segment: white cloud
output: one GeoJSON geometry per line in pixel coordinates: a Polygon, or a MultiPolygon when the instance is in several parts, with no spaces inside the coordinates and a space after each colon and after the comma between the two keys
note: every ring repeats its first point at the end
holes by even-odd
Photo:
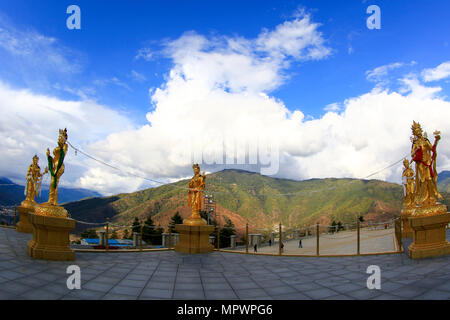
{"type": "Polygon", "coordinates": [[[138,82],[144,82],[148,79],[142,74],[137,72],[138,71],[132,70],[130,75],[132,79],[138,82]]]}
{"type": "Polygon", "coordinates": [[[367,80],[376,82],[381,81],[382,78],[388,74],[388,72],[394,69],[400,68],[400,67],[404,66],[404,63],[403,63],[395,62],[397,63],[393,63],[375,68],[376,69],[366,71],[367,80]]]}
{"type": "MultiPolygon", "coordinates": [[[[66,101],[43,95],[36,94],[28,90],[20,90],[14,89],[0,82],[0,150],[0,176],[10,176],[23,184],[27,168],[31,161],[32,155],[37,154],[41,158],[40,163],[42,168],[46,167],[45,160],[45,152],[47,148],[55,148],[58,135],[58,129],[67,127],[70,141],[74,144],[84,146],[94,141],[101,140],[113,132],[120,131],[133,127],[128,119],[117,112],[90,100],[74,101],[66,101]]],[[[64,185],[81,187],[85,186],[79,180],[86,170],[86,166],[94,165],[91,161],[81,156],[75,157],[72,149],[66,160],[66,171],[60,182],[64,185]]],[[[127,189],[124,183],[122,188],[127,189]]],[[[136,181],[130,181],[134,185],[136,181]]]]}
{"type": "Polygon", "coordinates": [[[149,48],[142,48],[140,49],[139,49],[135,57],[135,60],[139,60],[141,58],[147,61],[151,61],[154,56],[154,52],[149,48]]]}
{"type": "Polygon", "coordinates": [[[444,79],[450,77],[450,61],[448,61],[441,64],[435,68],[424,69],[422,72],[422,76],[424,81],[427,82],[436,81],[444,79]]]}
{"type": "Polygon", "coordinates": [[[332,112],[336,112],[341,110],[341,105],[338,103],[330,103],[332,104],[328,104],[324,109],[326,111],[332,112]]]}

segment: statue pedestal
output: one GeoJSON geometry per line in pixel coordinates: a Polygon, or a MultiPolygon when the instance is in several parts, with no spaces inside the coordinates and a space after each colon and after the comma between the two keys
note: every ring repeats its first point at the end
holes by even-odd
{"type": "Polygon", "coordinates": [[[199,253],[207,253],[211,252],[215,249],[209,242],[209,234],[214,231],[214,226],[206,225],[205,226],[199,225],[198,226],[192,225],[179,224],[175,226],[175,230],[180,233],[179,243],[175,247],[175,251],[182,253],[194,254],[199,253]]]}
{"type": "Polygon", "coordinates": [[[438,205],[430,208],[418,208],[413,216],[409,217],[408,221],[410,226],[413,230],[413,242],[408,249],[408,254],[410,258],[417,259],[432,257],[436,257],[450,254],[450,244],[446,239],[446,227],[450,220],[450,213],[447,212],[447,207],[444,205],[438,205]]]}
{"type": "Polygon", "coordinates": [[[63,217],[65,213],[67,217],[67,212],[64,208],[57,206],[41,206],[37,205],[34,215],[31,212],[28,216],[30,223],[34,226],[33,239],[28,242],[27,249],[28,254],[33,258],[47,260],[69,261],[75,259],[75,254],[69,245],[69,233],[75,226],[75,220],[63,217]],[[51,216],[50,214],[57,211],[59,216],[51,216]]]}
{"type": "Polygon", "coordinates": [[[408,218],[415,212],[416,208],[404,208],[401,210],[402,230],[402,238],[412,238],[414,233],[413,229],[410,226],[408,222],[408,218]]]}
{"type": "Polygon", "coordinates": [[[31,233],[33,232],[33,228],[31,223],[30,222],[28,217],[29,213],[34,213],[34,205],[36,204],[29,204],[24,202],[22,202],[20,207],[16,208],[18,209],[20,215],[20,219],[16,226],[16,230],[19,232],[26,233],[31,233]]]}

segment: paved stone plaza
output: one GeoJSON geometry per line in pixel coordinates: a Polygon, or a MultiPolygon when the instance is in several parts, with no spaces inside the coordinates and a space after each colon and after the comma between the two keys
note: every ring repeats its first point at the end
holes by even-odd
{"type": "Polygon", "coordinates": [[[249,255],[217,252],[201,255],[185,255],[173,251],[124,253],[76,253],[76,262],[57,262],[34,260],[26,255],[26,243],[32,236],[28,234],[21,234],[12,229],[0,228],[0,299],[202,299],[411,299],[450,299],[450,256],[415,261],[410,259],[404,254],[332,258],[283,257],[249,255]],[[76,263],[81,269],[81,290],[69,290],[66,285],[67,276],[66,267],[76,263]],[[367,277],[366,270],[369,265],[378,265],[381,269],[381,290],[369,290],[366,286],[367,277]]]}

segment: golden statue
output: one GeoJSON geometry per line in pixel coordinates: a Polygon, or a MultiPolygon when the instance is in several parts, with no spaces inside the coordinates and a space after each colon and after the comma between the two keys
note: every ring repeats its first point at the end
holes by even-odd
{"type": "Polygon", "coordinates": [[[410,163],[408,159],[404,159],[403,163],[404,165],[403,174],[402,172],[402,177],[404,180],[405,190],[404,188],[405,194],[405,195],[403,203],[404,207],[409,208],[415,207],[415,203],[414,182],[414,178],[415,174],[413,169],[410,167],[410,163]]]}
{"type": "Polygon", "coordinates": [[[49,190],[49,197],[48,202],[40,204],[35,207],[35,214],[40,215],[58,217],[68,217],[68,212],[62,207],[58,206],[58,188],[59,180],[63,173],[65,168],[63,162],[67,153],[68,149],[67,138],[67,129],[61,130],[60,128],[59,133],[58,141],[58,145],[53,151],[53,156],[50,155],[50,151],[48,148],[47,150],[48,170],[51,176],[51,180],[49,190]]]}
{"type": "Polygon", "coordinates": [[[419,206],[432,206],[436,204],[436,197],[442,201],[442,197],[438,191],[437,186],[436,157],[436,150],[437,144],[441,137],[439,131],[434,131],[435,141],[432,146],[425,133],[423,134],[420,124],[413,121],[412,130],[413,135],[412,140],[411,158],[416,164],[415,198],[419,206]]]}
{"type": "Polygon", "coordinates": [[[202,207],[203,193],[205,186],[205,180],[206,176],[204,172],[200,175],[200,168],[198,164],[193,164],[194,175],[190,181],[188,186],[190,190],[189,189],[188,201],[188,205],[192,210],[191,216],[183,221],[183,224],[192,225],[206,225],[206,220],[202,219],[199,213],[202,207]]]}
{"type": "Polygon", "coordinates": [[[43,176],[49,171],[47,167],[42,174],[38,164],[39,158],[36,154],[32,159],[32,164],[28,168],[26,179],[27,183],[26,190],[26,198],[21,204],[22,207],[32,207],[36,204],[35,200],[36,194],[38,196],[43,176]]]}
{"type": "Polygon", "coordinates": [[[53,158],[50,154],[50,151],[47,147],[48,168],[50,172],[51,176],[51,180],[49,192],[49,198],[47,204],[57,206],[58,204],[58,186],[59,180],[61,176],[64,172],[65,167],[63,162],[68,149],[67,140],[67,129],[61,130],[60,128],[59,132],[58,145],[53,151],[53,158]]]}

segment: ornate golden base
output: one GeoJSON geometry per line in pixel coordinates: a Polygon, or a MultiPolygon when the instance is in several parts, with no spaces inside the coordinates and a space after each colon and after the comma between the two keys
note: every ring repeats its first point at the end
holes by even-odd
{"type": "Polygon", "coordinates": [[[417,259],[440,256],[450,254],[450,244],[446,239],[446,227],[450,220],[450,213],[446,212],[446,206],[438,205],[435,209],[425,208],[428,213],[433,212],[433,214],[425,215],[414,215],[409,218],[409,226],[414,230],[413,242],[408,249],[408,254],[410,258],[417,259]],[[438,213],[440,209],[442,211],[438,213]]]}
{"type": "Polygon", "coordinates": [[[215,249],[209,242],[209,234],[214,231],[214,226],[198,226],[192,225],[178,224],[175,228],[176,231],[180,233],[180,239],[179,243],[175,247],[175,251],[183,253],[193,254],[200,253],[207,253],[211,252],[215,249]]]}
{"type": "Polygon", "coordinates": [[[47,215],[29,214],[28,217],[34,229],[33,234],[33,239],[28,242],[27,249],[28,254],[33,258],[47,260],[69,261],[75,259],[74,251],[69,247],[69,233],[75,226],[75,220],[68,218],[51,217],[49,211],[47,215]]]}
{"type": "Polygon", "coordinates": [[[63,218],[67,218],[68,216],[68,212],[62,207],[53,205],[46,203],[42,203],[44,204],[40,204],[36,205],[35,210],[35,215],[54,217],[63,218]]]}
{"type": "Polygon", "coordinates": [[[22,205],[16,209],[18,210],[20,215],[20,219],[16,226],[16,230],[19,232],[28,233],[32,233],[33,229],[32,225],[29,221],[28,216],[29,213],[34,213],[34,207],[36,204],[29,201],[24,201],[20,204],[22,205]]]}
{"type": "Polygon", "coordinates": [[[401,210],[402,228],[402,238],[412,238],[414,233],[413,229],[409,226],[408,218],[413,214],[416,209],[417,208],[404,208],[401,210]]]}
{"type": "Polygon", "coordinates": [[[207,224],[206,220],[199,217],[200,218],[193,218],[191,217],[183,220],[183,225],[196,226],[206,226],[207,224]]]}

